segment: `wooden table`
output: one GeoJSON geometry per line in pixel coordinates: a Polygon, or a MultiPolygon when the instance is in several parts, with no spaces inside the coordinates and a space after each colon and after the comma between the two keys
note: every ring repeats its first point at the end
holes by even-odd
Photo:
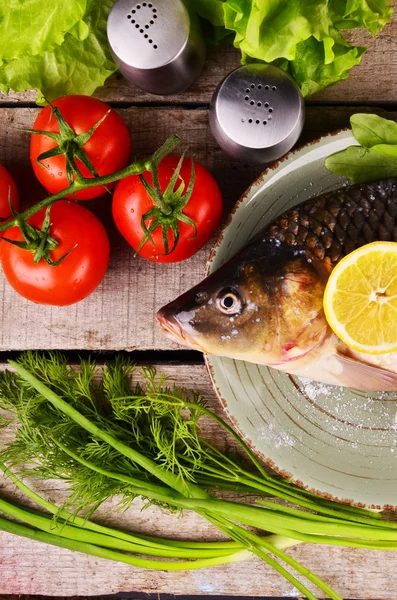
{"type": "MultiPolygon", "coordinates": [[[[154,363],[184,386],[201,391],[207,397],[211,408],[219,409],[200,354],[180,349],[162,337],[154,319],[155,310],[203,278],[209,245],[188,261],[172,265],[156,265],[136,257],[112,225],[109,197],[105,197],[88,205],[101,217],[110,234],[112,250],[109,270],[103,283],[91,297],[73,307],[53,308],[34,305],[17,296],[0,274],[1,317],[0,348],[2,362],[17,351],[29,348],[66,350],[73,356],[78,351],[105,351],[130,350],[137,361],[154,363]]],[[[297,590],[258,560],[202,571],[176,573],[148,572],[24,540],[0,532],[0,594],[9,595],[85,596],[132,592],[195,595],[227,595],[297,597],[297,590]]],[[[116,77],[96,95],[114,106],[128,125],[132,137],[134,155],[143,156],[152,152],[171,134],[178,133],[191,154],[211,170],[221,187],[228,209],[261,170],[231,161],[217,146],[210,133],[208,122],[208,104],[215,86],[225,74],[238,65],[238,54],[232,50],[210,51],[204,74],[191,90],[176,97],[156,97],[138,91],[116,77]]],[[[347,125],[350,114],[363,110],[379,111],[393,109],[397,99],[397,18],[393,22],[373,40],[367,35],[354,33],[354,41],[370,47],[360,66],[354,69],[349,79],[317,95],[308,102],[306,124],[300,143],[347,125]]],[[[394,575],[397,565],[396,554],[371,551],[302,545],[288,552],[333,586],[345,598],[396,600],[397,596],[394,575]]],[[[28,138],[19,128],[31,127],[38,111],[34,103],[35,93],[0,95],[0,160],[16,178],[22,198],[36,201],[43,197],[43,191],[35,180],[29,163],[28,138]]],[[[218,535],[206,522],[188,513],[180,520],[155,507],[140,513],[138,505],[123,515],[116,514],[109,503],[100,509],[97,517],[109,523],[149,531],[198,539],[215,539],[218,535]]],[[[59,504],[64,496],[64,488],[59,482],[33,483],[35,488],[59,504]]],[[[7,481],[0,477],[0,496],[18,497],[7,481]]]]}

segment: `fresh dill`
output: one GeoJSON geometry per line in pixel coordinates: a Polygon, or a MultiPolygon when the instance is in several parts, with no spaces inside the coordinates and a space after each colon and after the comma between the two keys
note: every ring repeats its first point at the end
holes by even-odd
{"type": "MultiPolygon", "coordinates": [[[[107,559],[123,560],[115,542],[95,535],[91,530],[95,526],[88,519],[101,503],[115,495],[119,500],[119,508],[126,509],[137,496],[144,498],[147,505],[154,503],[173,511],[194,510],[228,535],[231,541],[221,552],[210,545],[194,564],[176,562],[166,568],[195,568],[245,559],[251,554],[259,556],[286,578],[309,599],[315,600],[315,596],[285,565],[314,584],[333,600],[342,600],[328,585],[285,553],[283,549],[295,543],[306,542],[397,550],[397,523],[385,522],[380,516],[366,510],[344,506],[317,497],[285,480],[269,474],[233,430],[206,407],[204,400],[198,393],[188,393],[151,367],[143,367],[138,371],[143,383],[136,383],[137,366],[121,355],[101,369],[91,360],[83,360],[74,368],[60,353],[25,352],[16,362],[9,361],[16,372],[0,372],[0,407],[13,415],[15,422],[15,438],[0,454],[0,467],[26,495],[59,519],[82,528],[78,532],[60,527],[55,533],[48,529],[46,519],[28,515],[0,500],[0,512],[23,521],[13,532],[81,551],[103,555],[95,544],[106,543],[107,559]],[[14,470],[23,475],[65,480],[70,487],[66,504],[58,509],[35,494],[16,477],[14,470]],[[203,438],[199,420],[204,416],[211,418],[232,437],[243,451],[244,459],[219,450],[203,438]],[[233,490],[242,494],[239,501],[224,501],[210,493],[216,489],[233,490]],[[267,497],[256,504],[247,504],[246,493],[267,497]],[[260,536],[248,530],[245,526],[254,526],[263,532],[260,536]],[[286,501],[288,505],[268,500],[269,496],[286,501]]],[[[141,538],[135,538],[128,558],[123,561],[151,568],[160,568],[158,561],[136,558],[136,554],[145,554],[145,545],[141,538]]],[[[187,550],[172,554],[173,546],[170,541],[155,541],[162,547],[159,556],[180,558],[189,557],[187,550]]],[[[132,544],[122,532],[110,533],[103,533],[132,544]]],[[[0,518],[0,529],[9,531],[13,525],[0,518]]],[[[0,422],[1,427],[10,422],[7,414],[0,422]]]]}

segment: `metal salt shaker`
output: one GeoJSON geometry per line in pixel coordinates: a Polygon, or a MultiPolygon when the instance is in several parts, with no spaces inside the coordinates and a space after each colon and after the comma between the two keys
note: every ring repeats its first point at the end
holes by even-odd
{"type": "Polygon", "coordinates": [[[274,66],[263,64],[250,64],[236,69],[219,84],[212,98],[210,110],[210,123],[213,135],[222,149],[234,158],[247,163],[262,165],[274,161],[289,151],[298,139],[302,130],[304,121],[304,102],[301,94],[295,83],[285,72],[274,66]]]}

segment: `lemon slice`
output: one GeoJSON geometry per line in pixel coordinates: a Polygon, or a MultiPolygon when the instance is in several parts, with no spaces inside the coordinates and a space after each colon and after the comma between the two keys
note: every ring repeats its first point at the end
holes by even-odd
{"type": "Polygon", "coordinates": [[[374,242],[355,250],[340,261],[332,271],[324,293],[324,309],[327,320],[334,333],[348,346],[360,352],[371,354],[384,354],[397,350],[397,242],[374,242]]]}

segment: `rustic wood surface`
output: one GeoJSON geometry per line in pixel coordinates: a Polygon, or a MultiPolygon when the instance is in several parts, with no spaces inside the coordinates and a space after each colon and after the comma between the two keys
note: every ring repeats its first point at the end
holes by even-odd
{"type": "MultiPolygon", "coordinates": [[[[16,295],[0,275],[1,312],[0,351],[20,350],[28,348],[58,348],[68,350],[170,350],[178,348],[161,336],[154,320],[156,309],[202,278],[209,246],[184,263],[172,265],[156,265],[135,257],[112,225],[109,197],[86,204],[97,213],[108,228],[113,246],[109,271],[102,285],[90,298],[73,307],[55,309],[31,304],[16,295]]],[[[181,594],[298,597],[298,591],[257,559],[245,563],[203,571],[179,573],[148,572],[24,540],[0,532],[0,594],[17,596],[24,594],[64,597],[102,595],[128,592],[181,594]]],[[[260,174],[260,169],[232,162],[216,145],[209,130],[207,105],[219,80],[239,64],[239,53],[232,49],[209,49],[207,65],[201,78],[190,90],[178,96],[158,97],[140,92],[116,76],[96,95],[116,106],[127,124],[133,139],[133,152],[137,157],[149,154],[172,133],[180,134],[190,153],[211,170],[222,188],[228,210],[253,179],[260,174]]],[[[305,128],[299,143],[348,125],[349,116],[369,104],[376,113],[397,103],[397,16],[376,38],[355,31],[350,40],[370,48],[359,67],[354,68],[348,79],[309,99],[305,128]]],[[[288,552],[329,583],[345,598],[364,598],[368,600],[397,600],[393,576],[397,563],[396,554],[391,553],[300,545],[288,552]]],[[[37,110],[34,106],[35,92],[0,94],[0,160],[17,179],[23,202],[30,203],[44,197],[44,191],[36,182],[30,168],[27,135],[17,129],[32,126],[37,110]]],[[[218,533],[198,517],[187,513],[180,520],[155,507],[141,513],[139,504],[124,514],[116,513],[111,504],[105,504],[98,513],[97,519],[107,523],[176,537],[217,539],[218,533]]],[[[220,410],[203,364],[163,364],[163,370],[175,377],[179,384],[199,390],[207,397],[212,408],[220,410]]],[[[66,492],[59,482],[31,483],[34,488],[54,502],[61,502],[66,492]]],[[[18,497],[7,480],[0,476],[0,496],[18,497]]],[[[223,445],[228,442],[208,425],[205,433],[223,445]]],[[[13,434],[8,430],[0,439],[13,434]]],[[[397,118],[397,113],[390,112],[389,117],[397,118]]]]}

